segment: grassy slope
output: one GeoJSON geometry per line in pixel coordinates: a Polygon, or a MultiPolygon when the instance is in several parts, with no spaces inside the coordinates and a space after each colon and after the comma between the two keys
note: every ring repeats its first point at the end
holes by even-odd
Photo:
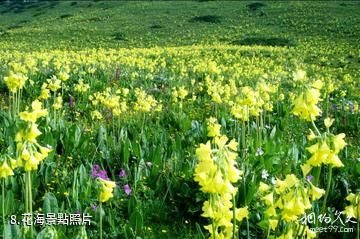
{"type": "Polygon", "coordinates": [[[69,2],[54,3],[48,2],[23,5],[1,3],[0,8],[0,45],[4,48],[12,48],[16,47],[21,49],[36,48],[40,46],[48,48],[123,47],[173,46],[205,43],[210,44],[229,43],[249,37],[281,37],[299,42],[330,40],[336,42],[347,42],[354,46],[359,44],[360,34],[360,6],[359,2],[292,2],[265,2],[266,6],[254,11],[249,10],[247,6],[250,2],[118,2],[114,1],[104,2],[69,2]],[[190,22],[194,16],[214,15],[219,17],[220,23],[190,22]]]}
{"type": "MultiPolygon", "coordinates": [[[[360,2],[354,2],[314,2],[309,1],[273,3],[267,2],[265,7],[256,11],[250,11],[247,6],[250,2],[117,2],[82,2],[78,1],[75,5],[71,2],[47,3],[40,3],[21,5],[0,3],[0,49],[17,49],[21,50],[67,48],[78,49],[104,47],[135,47],[172,46],[198,44],[227,44],[250,37],[261,37],[265,38],[280,37],[298,42],[299,52],[303,51],[306,44],[332,48],[338,44],[343,44],[348,46],[340,49],[345,57],[352,50],[355,54],[355,59],[359,59],[360,31],[360,2]],[[219,17],[219,23],[194,22],[190,21],[194,16],[214,15],[219,17]]],[[[183,226],[174,225],[167,231],[172,231],[171,238],[175,237],[174,232],[179,232],[178,238],[192,238],[194,232],[183,226]]],[[[165,234],[158,237],[165,238],[165,234]]]]}

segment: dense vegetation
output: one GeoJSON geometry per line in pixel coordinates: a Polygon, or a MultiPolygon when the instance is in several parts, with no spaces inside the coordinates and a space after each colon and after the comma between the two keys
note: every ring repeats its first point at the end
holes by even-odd
{"type": "Polygon", "coordinates": [[[154,2],[75,1],[71,2],[0,2],[0,175],[2,187],[1,201],[3,238],[135,238],[359,238],[360,202],[359,182],[360,178],[359,108],[360,96],[360,3],[355,1],[283,2],[222,2],[218,1],[154,2]],[[22,213],[31,213],[36,219],[40,213],[86,214],[92,216],[90,225],[74,226],[58,225],[60,221],[47,225],[23,226],[22,213]],[[310,228],[329,228],[326,232],[314,233],[310,228]],[[22,223],[12,226],[13,218],[22,223]],[[309,221],[312,212],[317,220],[309,221]]]}

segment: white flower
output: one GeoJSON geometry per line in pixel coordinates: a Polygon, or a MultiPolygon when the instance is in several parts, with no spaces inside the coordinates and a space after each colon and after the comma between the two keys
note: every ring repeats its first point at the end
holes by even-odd
{"type": "Polygon", "coordinates": [[[259,147],[256,151],[255,155],[258,156],[262,156],[264,154],[264,150],[263,152],[262,148],[259,147]]]}
{"type": "Polygon", "coordinates": [[[261,173],[262,180],[263,179],[267,179],[269,175],[268,171],[265,169],[263,169],[261,173]]]}

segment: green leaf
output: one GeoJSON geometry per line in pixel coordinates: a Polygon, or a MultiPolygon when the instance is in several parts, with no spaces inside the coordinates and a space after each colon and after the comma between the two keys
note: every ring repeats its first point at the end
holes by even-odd
{"type": "Polygon", "coordinates": [[[133,212],[130,217],[130,221],[129,219],[132,228],[138,233],[142,231],[143,225],[143,217],[141,213],[137,210],[133,212]]]}
{"type": "Polygon", "coordinates": [[[51,226],[52,227],[46,227],[37,235],[36,239],[58,239],[58,235],[56,230],[55,228],[51,226]]]}
{"type": "Polygon", "coordinates": [[[200,239],[205,239],[205,235],[203,233],[199,224],[198,223],[194,224],[196,225],[197,233],[197,238],[200,239]]]}
{"type": "Polygon", "coordinates": [[[5,233],[5,239],[14,239],[21,238],[19,226],[17,225],[6,224],[5,233]]]}
{"type": "Polygon", "coordinates": [[[54,194],[49,192],[50,193],[46,193],[43,205],[43,208],[44,214],[51,213],[58,213],[58,203],[56,198],[54,194]]]}
{"type": "Polygon", "coordinates": [[[76,239],[88,239],[87,233],[85,227],[86,226],[83,226],[78,234],[75,238],[76,239]]]}

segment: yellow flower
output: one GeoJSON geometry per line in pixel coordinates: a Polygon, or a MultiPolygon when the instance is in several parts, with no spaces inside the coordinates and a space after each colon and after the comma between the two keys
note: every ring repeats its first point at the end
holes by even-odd
{"type": "Polygon", "coordinates": [[[9,166],[7,163],[7,162],[5,158],[3,163],[0,167],[0,178],[6,178],[6,177],[14,175],[13,171],[9,166]]]}
{"type": "Polygon", "coordinates": [[[179,98],[183,100],[184,99],[186,99],[184,98],[188,95],[188,91],[183,87],[180,87],[178,92],[179,98]]]}
{"type": "Polygon", "coordinates": [[[284,94],[281,93],[279,96],[279,100],[282,101],[283,101],[285,97],[284,94]]]}
{"type": "Polygon", "coordinates": [[[334,119],[332,119],[328,117],[328,119],[327,117],[324,121],[324,125],[325,123],[326,128],[330,128],[334,121],[334,119]]]}
{"type": "Polygon", "coordinates": [[[237,151],[238,145],[238,143],[234,140],[236,139],[232,139],[228,144],[228,146],[231,150],[236,151],[237,151]]]}
{"type": "Polygon", "coordinates": [[[334,153],[329,153],[326,161],[327,164],[331,164],[334,167],[342,167],[344,166],[339,157],[334,153]]]}
{"type": "Polygon", "coordinates": [[[270,186],[269,185],[262,182],[260,182],[259,189],[260,193],[263,193],[269,190],[270,190],[270,186]]]}
{"type": "Polygon", "coordinates": [[[12,72],[11,72],[9,76],[5,77],[4,76],[4,81],[8,88],[10,92],[14,93],[23,88],[25,84],[27,79],[28,79],[27,77],[21,74],[16,74],[12,72]]]}
{"type": "Polygon", "coordinates": [[[357,212],[356,208],[352,205],[348,205],[350,206],[346,206],[344,211],[345,215],[346,215],[351,218],[356,218],[357,220],[357,212]]]}
{"type": "Polygon", "coordinates": [[[344,212],[348,217],[357,219],[359,224],[360,220],[360,195],[359,193],[355,194],[351,193],[346,197],[346,200],[350,202],[350,205],[346,206],[344,212]]]}
{"type": "Polygon", "coordinates": [[[101,120],[103,117],[101,113],[97,110],[95,110],[91,112],[91,117],[94,121],[94,119],[99,120],[101,120]]]}
{"type": "Polygon", "coordinates": [[[312,84],[312,88],[313,87],[320,90],[323,86],[323,82],[321,80],[317,80],[312,84]]]}
{"type": "Polygon", "coordinates": [[[39,97],[38,98],[38,99],[43,100],[45,100],[49,98],[50,96],[50,90],[46,88],[42,89],[41,88],[41,92],[39,97]]]}
{"type": "Polygon", "coordinates": [[[26,172],[27,171],[36,170],[38,168],[39,162],[34,155],[31,155],[30,159],[26,161],[25,162],[24,168],[26,172]]]}
{"type": "Polygon", "coordinates": [[[276,210],[274,206],[270,206],[265,212],[266,215],[269,216],[276,216],[277,215],[276,210]]]}
{"type": "Polygon", "coordinates": [[[291,175],[287,175],[285,179],[285,185],[289,188],[290,188],[296,185],[299,181],[295,175],[293,174],[289,174],[291,175]]]}
{"type": "Polygon", "coordinates": [[[55,100],[54,105],[53,103],[53,108],[56,110],[60,109],[62,106],[63,100],[61,96],[58,96],[55,100]]]}
{"type": "Polygon", "coordinates": [[[215,137],[215,142],[219,149],[222,149],[226,144],[226,143],[228,140],[227,136],[223,135],[219,137],[215,137]]]}
{"type": "Polygon", "coordinates": [[[102,185],[102,186],[99,197],[100,202],[105,202],[109,200],[109,199],[113,197],[113,189],[115,188],[116,184],[115,182],[107,180],[101,179],[103,178],[98,178],[102,185]]]}
{"type": "Polygon", "coordinates": [[[243,207],[245,208],[239,208],[235,210],[235,213],[236,221],[237,219],[240,223],[244,218],[248,218],[249,212],[247,207],[243,207]]]}
{"type": "Polygon", "coordinates": [[[67,81],[69,78],[70,77],[68,73],[64,71],[62,71],[57,75],[59,75],[59,79],[62,81],[67,81]]]}
{"type": "Polygon", "coordinates": [[[36,142],[36,138],[40,135],[41,135],[41,131],[38,128],[36,123],[32,123],[30,127],[30,129],[28,133],[26,134],[24,138],[28,141],[32,143],[35,143],[36,142]]]}
{"type": "Polygon", "coordinates": [[[351,202],[355,199],[356,195],[352,193],[350,193],[346,198],[347,201],[351,202]]]}
{"type": "Polygon", "coordinates": [[[310,182],[311,188],[310,192],[309,192],[312,198],[312,200],[316,200],[321,198],[324,193],[325,195],[325,190],[319,188],[315,186],[311,183],[310,182]]]}
{"type": "Polygon", "coordinates": [[[312,168],[312,166],[306,163],[300,166],[304,177],[306,177],[311,170],[312,168]]]}
{"type": "Polygon", "coordinates": [[[307,139],[310,141],[314,140],[315,138],[316,140],[316,135],[314,133],[311,129],[309,129],[310,133],[307,135],[307,139]]]}
{"type": "Polygon", "coordinates": [[[306,72],[302,70],[297,70],[297,71],[293,73],[294,82],[295,81],[300,81],[304,80],[306,76],[306,72]]]}
{"type": "Polygon", "coordinates": [[[262,196],[262,200],[266,203],[265,204],[269,206],[273,204],[273,194],[272,192],[268,194],[263,197],[262,196]]]}
{"type": "Polygon", "coordinates": [[[291,228],[287,233],[279,236],[278,239],[293,239],[294,237],[293,236],[293,232],[291,228]]]}
{"type": "Polygon", "coordinates": [[[208,136],[210,137],[214,137],[222,135],[220,133],[221,125],[217,123],[217,120],[215,118],[211,117],[207,120],[208,122],[207,128],[208,132],[208,136]]]}
{"type": "Polygon", "coordinates": [[[278,220],[276,219],[269,219],[269,223],[272,230],[275,230],[278,224],[278,220]]]}
{"type": "Polygon", "coordinates": [[[196,155],[199,159],[201,161],[211,161],[211,145],[209,140],[206,144],[200,144],[200,145],[196,150],[196,155]]]}
{"type": "Polygon", "coordinates": [[[49,113],[48,112],[46,109],[42,109],[42,104],[40,101],[36,100],[32,102],[32,107],[33,111],[31,112],[26,111],[22,112],[19,113],[20,119],[25,120],[23,121],[35,123],[36,122],[38,118],[45,116],[49,113]]]}
{"type": "Polygon", "coordinates": [[[318,89],[311,88],[310,90],[306,90],[305,93],[301,93],[294,101],[293,103],[294,107],[293,110],[293,114],[298,116],[303,119],[310,121],[315,120],[317,116],[319,116],[321,112],[320,108],[316,105],[321,99],[320,98],[320,93],[318,89]]]}
{"type": "Polygon", "coordinates": [[[24,148],[20,156],[21,156],[22,159],[26,161],[30,159],[31,156],[28,150],[26,149],[28,148],[24,148]]]}
{"type": "Polygon", "coordinates": [[[340,152],[340,150],[341,150],[346,146],[346,142],[344,141],[345,135],[344,133],[340,133],[340,134],[334,136],[332,142],[333,140],[334,148],[336,150],[334,150],[336,154],[340,152]]]}

